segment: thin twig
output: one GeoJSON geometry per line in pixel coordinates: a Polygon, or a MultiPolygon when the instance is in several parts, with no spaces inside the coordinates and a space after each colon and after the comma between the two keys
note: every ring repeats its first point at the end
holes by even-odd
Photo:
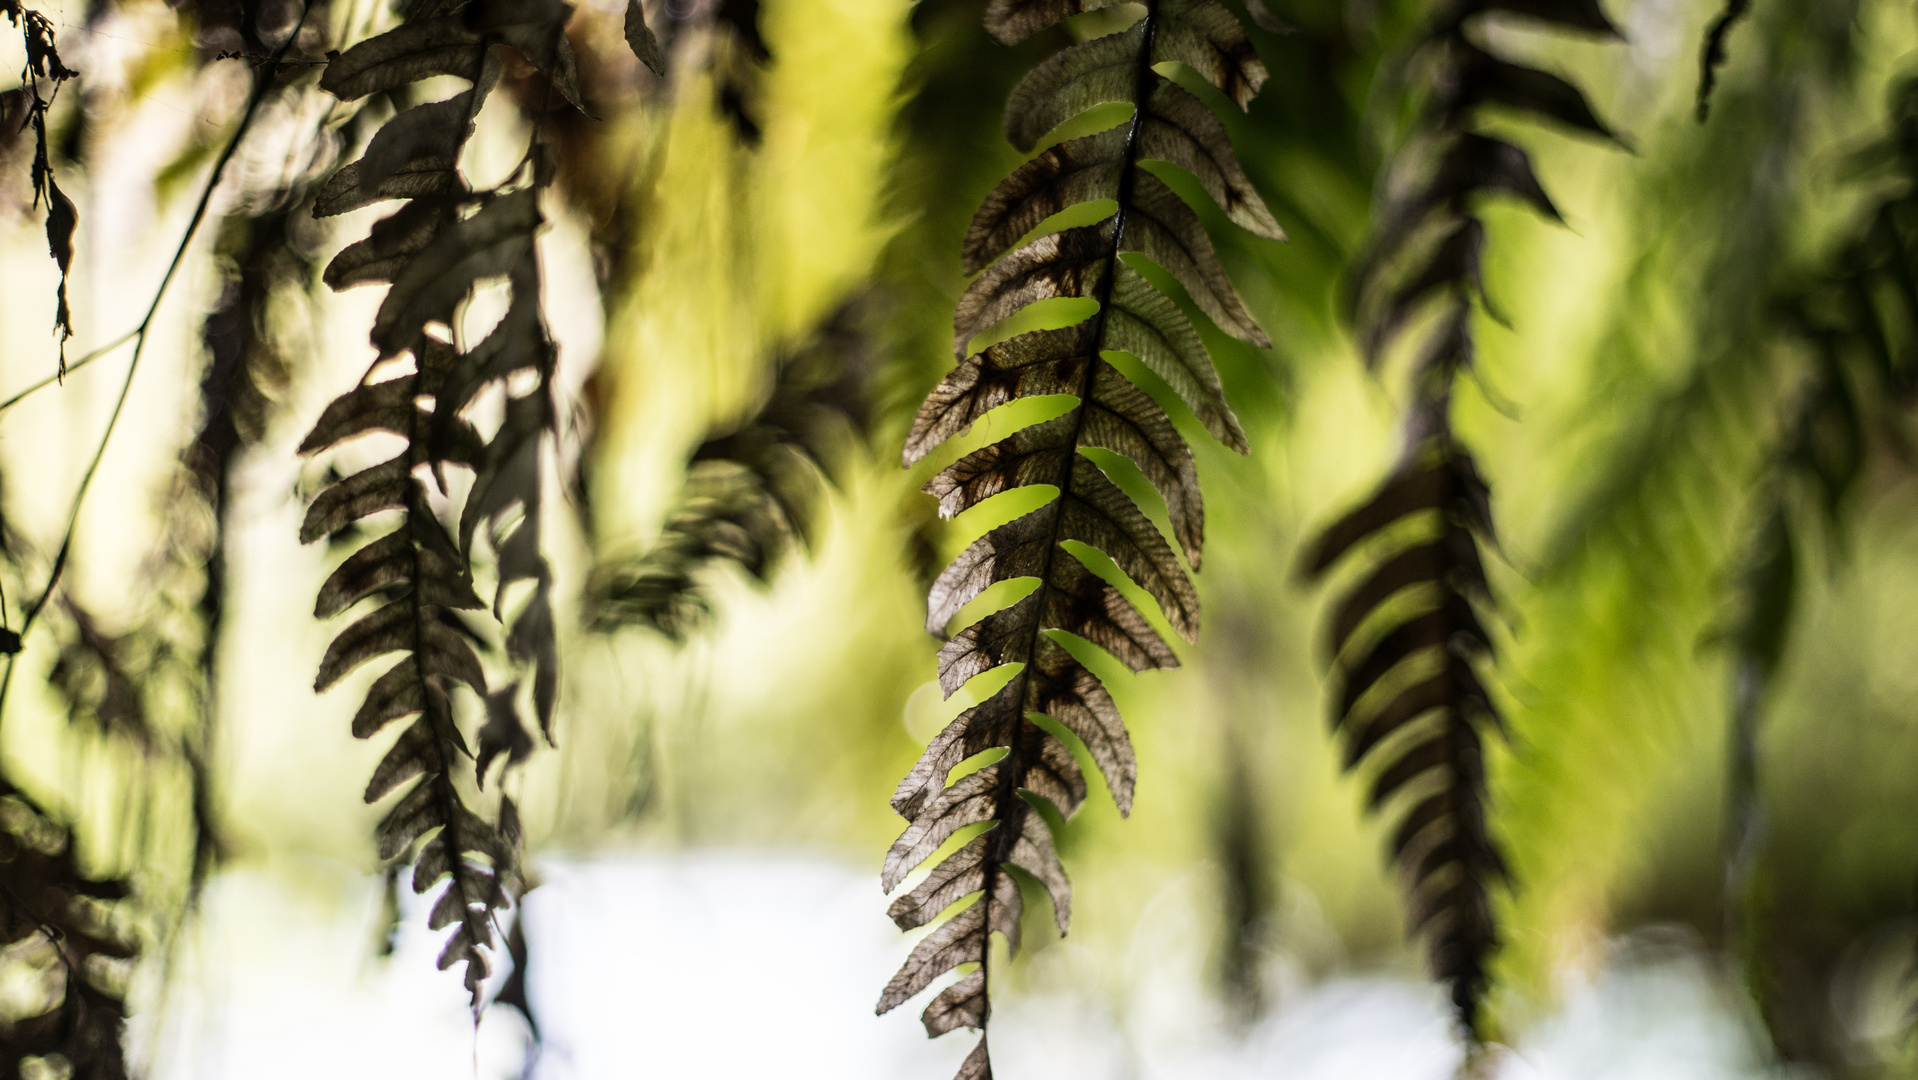
{"type": "MultiPolygon", "coordinates": [[[[209,209],[214,192],[272,86],[280,60],[297,39],[310,10],[310,3],[303,2],[299,19],[273,55],[271,64],[264,65],[238,122],[209,175],[188,224],[145,315],[132,334],[134,351],[106,428],[76,491],[63,537],[42,592],[27,610],[18,633],[23,640],[58,586],[69,557],[76,525],[87,493],[96,474],[127,401],[159,307],[209,209]]],[[[14,667],[15,655],[8,655],[5,676],[0,678],[0,717],[3,713],[14,667]]],[[[45,384],[44,380],[1,405],[2,410],[45,384]]],[[[88,362],[127,341],[123,339],[85,358],[88,362]]]]}
{"type": "Polygon", "coordinates": [[[90,352],[79,359],[67,365],[64,372],[48,376],[0,402],[0,413],[7,411],[35,392],[60,382],[64,376],[72,373],[111,353],[135,338],[141,332],[137,328],[127,332],[113,341],[90,352]]]}

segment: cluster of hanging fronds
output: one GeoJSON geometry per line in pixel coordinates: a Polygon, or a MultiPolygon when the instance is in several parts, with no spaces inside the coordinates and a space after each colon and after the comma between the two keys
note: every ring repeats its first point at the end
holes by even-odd
{"type": "MultiPolygon", "coordinates": [[[[1192,641],[1200,623],[1196,592],[1167,539],[1085,450],[1108,451],[1131,459],[1164,498],[1174,536],[1195,571],[1200,563],[1202,511],[1193,456],[1158,402],[1107,360],[1109,352],[1127,353],[1178,396],[1212,435],[1243,453],[1246,442],[1200,337],[1183,309],[1150,279],[1169,274],[1207,319],[1259,347],[1270,343],[1240,303],[1196,214],[1161,177],[1166,166],[1186,171],[1239,226],[1274,240],[1283,234],[1240,168],[1221,122],[1202,101],[1157,70],[1164,63],[1183,65],[1244,109],[1267,74],[1235,16],[1212,0],[1152,0],[1131,28],[1067,47],[1032,70],[1010,94],[1005,127],[1013,144],[1028,151],[1053,129],[1097,106],[1123,102],[1133,113],[1117,127],[1052,146],[1004,179],[979,210],[963,243],[964,268],[978,273],[957,303],[954,344],[960,363],[928,396],[909,433],[903,456],[909,466],[1001,404],[1046,395],[1071,395],[1069,411],[960,458],[926,485],[947,518],[1017,486],[1050,488],[1053,500],[978,539],[941,574],[930,591],[927,627],[942,638],[960,610],[996,582],[1035,578],[1030,594],[953,635],[940,652],[938,677],[948,696],[976,675],[1013,664],[1018,673],[987,701],[964,712],[936,737],[899,787],[891,805],[911,823],[887,855],[881,883],[890,892],[956,834],[985,827],[893,903],[890,913],[902,930],[924,926],[963,898],[976,898],[921,940],[877,1003],[882,1013],[898,1006],[956,967],[978,966],[937,995],[922,1016],[929,1035],[987,1026],[992,933],[1016,949],[1023,906],[1013,868],[1046,888],[1061,933],[1068,927],[1070,894],[1041,802],[1068,820],[1086,797],[1086,783],[1063,735],[1078,738],[1100,768],[1122,813],[1130,811],[1136,765],[1126,730],[1107,691],[1074,650],[1096,645],[1133,670],[1176,666],[1177,658],[1144,614],[1101,574],[1100,553],[1155,600],[1175,633],[1192,641]],[[979,334],[1037,302],[1057,298],[1092,299],[1098,311],[1076,326],[1024,333],[975,352],[968,346],[979,334]],[[1061,210],[1096,202],[1117,204],[1101,222],[1021,240],[1061,210]],[[947,785],[956,766],[993,748],[1002,755],[947,785]]],[[[987,31],[1003,45],[1100,4],[995,0],[986,13],[987,31]]],[[[959,1071],[964,1080],[991,1076],[984,1037],[959,1071]]]]}
{"type": "Polygon", "coordinates": [[[65,66],[59,55],[52,21],[39,12],[22,6],[18,0],[0,0],[0,11],[21,33],[26,59],[20,75],[27,122],[34,129],[35,147],[31,170],[35,208],[44,203],[49,252],[60,270],[55,325],[61,339],[60,370],[65,373],[65,343],[73,334],[67,287],[74,255],[73,236],[78,224],[76,206],[57,184],[50,157],[47,130],[47,114],[62,84],[79,73],[65,66]]]}
{"type": "MultiPolygon", "coordinates": [[[[1821,536],[1843,545],[1858,485],[1873,459],[1914,465],[1909,409],[1918,393],[1918,78],[1907,78],[1891,90],[1891,130],[1855,161],[1870,172],[1886,171],[1901,181],[1896,193],[1869,208],[1855,237],[1836,252],[1820,274],[1772,298],[1767,321],[1804,349],[1810,367],[1795,386],[1761,478],[1756,531],[1743,559],[1738,610],[1729,635],[1734,665],[1732,713],[1731,832],[1727,854],[1727,912],[1735,939],[1752,933],[1744,915],[1762,900],[1749,894],[1765,831],[1757,781],[1758,733],[1771,690],[1790,645],[1798,605],[1802,554],[1821,536]]],[[[1818,1003],[1828,1001],[1828,986],[1780,988],[1772,983],[1801,973],[1772,970],[1762,982],[1759,1003],[1776,1036],[1782,1000],[1795,992],[1818,1003]]],[[[1752,940],[1738,940],[1755,961],[1762,952],[1752,940]]]]}
{"type": "MultiPolygon", "coordinates": [[[[5,776],[0,774],[0,982],[10,988],[0,1009],[0,1076],[55,1075],[80,1080],[124,1080],[129,1075],[121,1042],[126,1020],[126,985],[141,948],[121,917],[121,904],[132,893],[127,881],[90,874],[75,852],[75,835],[5,776]]],[[[148,750],[157,742],[128,640],[103,631],[96,620],[66,597],[61,598],[62,647],[49,675],[49,688],[66,703],[72,723],[90,728],[91,735],[119,737],[148,750]]],[[[0,521],[0,551],[10,570],[16,570],[21,541],[0,521]]]]}
{"type": "Polygon", "coordinates": [[[711,614],[706,577],[717,565],[732,565],[763,584],[793,544],[810,542],[822,480],[831,476],[849,437],[863,431],[867,422],[865,391],[875,365],[863,298],[841,306],[805,347],[778,361],[774,385],[764,405],[746,421],[708,438],[689,457],[685,488],[654,546],[636,558],[608,562],[596,569],[587,589],[593,627],[602,632],[639,625],[680,641],[711,614]]]}
{"type": "Polygon", "coordinates": [[[429,917],[432,928],[457,926],[440,957],[441,968],[464,962],[466,984],[477,1004],[499,920],[520,890],[518,814],[504,794],[494,821],[470,809],[454,777],[471,751],[456,715],[454,688],[463,683],[484,705],[473,778],[482,789],[495,758],[512,768],[531,752],[534,742],[520,716],[520,682],[490,690],[474,644],[481,636],[457,613],[487,608],[474,586],[475,539],[485,530],[497,576],[492,612],[503,622],[506,659],[529,677],[539,729],[549,735],[558,683],[549,569],[541,553],[542,442],[555,425],[552,379],[556,354],[539,308],[538,197],[552,176],[537,139],[508,180],[490,190],[469,189],[458,167],[477,115],[501,75],[500,46],[515,47],[567,102],[583,111],[573,53],[563,28],[573,8],[560,2],[430,1],[415,6],[404,24],[349,49],[329,63],[320,86],[343,100],[398,93],[427,77],[450,74],[472,84],[459,95],[399,111],[372,135],[361,158],[339,169],[316,194],[313,213],[321,218],[389,199],[406,203],[328,263],[322,278],[333,288],[388,284],[370,336],[381,358],[359,385],[330,404],[300,448],[310,455],[370,431],[398,435],[405,443],[398,456],[329,485],[310,506],[300,534],[306,543],[340,533],[371,515],[397,510],[397,527],[358,549],[322,586],[315,615],[327,619],[371,598],[379,605],[340,633],[323,659],[315,688],[324,691],[362,663],[396,651],[405,655],[374,682],[352,725],[362,739],[403,718],[416,716],[375,771],[364,798],[375,803],[417,778],[378,827],[381,858],[413,858],[412,888],[422,894],[451,878],[429,917]],[[506,313],[483,340],[461,344],[459,314],[480,280],[504,277],[511,292],[506,313]],[[473,482],[456,514],[449,507],[448,468],[470,470],[473,482]],[[467,416],[481,400],[498,401],[503,417],[489,436],[467,416]],[[398,357],[410,357],[412,373],[371,381],[398,357]],[[518,609],[507,618],[510,589],[518,609]]]}
{"type": "Polygon", "coordinates": [[[137,948],[114,923],[112,904],[128,896],[126,882],[90,876],[77,861],[72,834],[6,781],[0,779],[0,969],[11,987],[31,990],[19,998],[10,992],[8,1013],[0,1019],[0,1076],[30,1076],[29,1062],[37,1063],[43,1075],[67,1076],[74,1080],[125,1080],[128,1074],[120,1042],[126,1020],[125,983],[137,948]]]}
{"type": "Polygon", "coordinates": [[[1478,47],[1467,33],[1473,21],[1499,10],[1586,32],[1616,33],[1594,0],[1469,0],[1440,21],[1419,46],[1412,62],[1421,66],[1428,95],[1412,137],[1389,167],[1379,227],[1357,274],[1356,315],[1367,360],[1376,364],[1385,348],[1417,318],[1435,318],[1411,364],[1412,397],[1399,464],[1369,500],[1320,534],[1305,555],[1303,570],[1316,577],[1361,549],[1369,558],[1368,570],[1333,609],[1329,644],[1340,676],[1333,721],[1344,734],[1346,767],[1371,759],[1377,769],[1369,800],[1374,809],[1396,799],[1406,807],[1390,843],[1409,899],[1409,928],[1426,934],[1431,972],[1448,985],[1462,1028],[1475,1034],[1487,958],[1497,943],[1489,892],[1505,871],[1486,824],[1482,739],[1501,724],[1478,669],[1491,660],[1492,646],[1478,610],[1491,605],[1480,545],[1495,543],[1487,489],[1469,452],[1453,435],[1449,413],[1453,381],[1472,365],[1472,317],[1484,298],[1480,271],[1484,229],[1474,206],[1485,195],[1513,195],[1553,221],[1560,218],[1520,147],[1474,130],[1482,106],[1513,108],[1603,138],[1612,138],[1576,88],[1556,76],[1502,60],[1478,47]]]}
{"type": "Polygon", "coordinates": [[[1891,92],[1891,131],[1856,159],[1859,165],[1888,172],[1900,181],[1897,193],[1875,205],[1863,221],[1859,235],[1836,254],[1824,276],[1773,300],[1771,315],[1794,336],[1811,347],[1812,371],[1800,391],[1777,458],[1777,466],[1809,482],[1824,520],[1837,524],[1874,443],[1908,451],[1904,411],[1918,391],[1918,76],[1901,81],[1891,92]]]}

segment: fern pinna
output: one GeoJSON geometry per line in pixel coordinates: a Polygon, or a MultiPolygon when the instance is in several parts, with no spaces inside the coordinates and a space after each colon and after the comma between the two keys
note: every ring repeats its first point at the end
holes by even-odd
{"type": "MultiPolygon", "coordinates": [[[[991,933],[1017,946],[1022,908],[1014,867],[1046,888],[1061,932],[1069,920],[1069,890],[1039,800],[1069,819],[1087,792],[1073,753],[1036,714],[1082,741],[1124,813],[1129,812],[1137,764],[1110,694],[1066,642],[1097,645],[1133,670],[1176,666],[1176,656],[1142,614],[1067,545],[1096,548],[1157,601],[1174,630],[1189,641],[1199,630],[1197,594],[1164,536],[1083,449],[1110,451],[1131,459],[1165,499],[1174,535],[1195,570],[1200,562],[1202,511],[1193,457],[1161,406],[1108,360],[1107,353],[1127,352],[1174,391],[1213,435],[1242,453],[1247,445],[1198,334],[1179,304],[1152,284],[1147,274],[1163,271],[1223,330],[1260,347],[1269,344],[1228,281],[1197,215],[1156,172],[1164,163],[1186,172],[1242,227],[1275,240],[1283,235],[1237,163],[1221,121],[1159,68],[1182,64],[1243,109],[1265,79],[1265,69],[1236,19],[1214,0],[1152,0],[1129,30],[1069,46],[1031,71],[1011,94],[1005,127],[1014,145],[1029,150],[1051,130],[1100,104],[1127,103],[1133,115],[1118,127],[1054,145],[1019,168],[988,197],[969,228],[963,251],[967,272],[980,271],[958,301],[954,344],[960,365],[927,397],[903,450],[908,466],[1003,403],[1043,395],[1072,395],[1072,409],[961,458],[927,484],[947,518],[1013,487],[1049,486],[1053,501],[977,539],[937,578],[929,597],[928,629],[941,637],[959,610],[995,582],[1036,578],[1032,593],[955,634],[939,652],[939,680],[948,696],[974,676],[1008,664],[1019,668],[1009,683],[939,733],[899,787],[891,805],[912,823],[886,856],[882,884],[890,892],[961,829],[988,826],[892,903],[891,915],[903,930],[926,925],[958,900],[978,897],[920,941],[877,1004],[883,1014],[958,966],[979,966],[936,996],[922,1016],[929,1035],[987,1024],[991,933]],[[1099,310],[1077,326],[1026,333],[972,353],[972,339],[1035,302],[1062,297],[1093,299],[1099,310]],[[1117,205],[1104,221],[1019,241],[1059,211],[1104,199],[1117,205]],[[997,747],[1004,756],[948,785],[948,776],[962,761],[997,747]]],[[[993,1],[985,23],[993,39],[1007,45],[1099,3],[993,1]]],[[[959,1070],[964,1080],[991,1076],[984,1037],[959,1070]]]]}
{"type": "Polygon", "coordinates": [[[1439,307],[1434,325],[1412,364],[1412,395],[1400,463],[1368,501],[1320,533],[1305,555],[1304,570],[1318,576],[1362,548],[1376,560],[1333,609],[1329,644],[1341,679],[1332,720],[1344,734],[1346,768],[1370,759],[1377,769],[1369,800],[1374,809],[1396,799],[1406,807],[1389,844],[1408,895],[1410,930],[1425,933],[1432,974],[1448,985],[1461,1027],[1475,1037],[1488,957],[1498,942],[1489,891],[1504,875],[1504,865],[1486,826],[1482,738],[1502,725],[1477,668],[1491,659],[1492,643],[1477,610],[1493,603],[1481,559],[1481,544],[1495,543],[1488,491],[1471,454],[1454,436],[1449,418],[1452,383],[1472,364],[1474,308],[1485,302],[1479,268],[1485,230],[1473,207],[1482,195],[1513,195],[1554,221],[1560,218],[1520,147],[1473,130],[1481,107],[1518,109],[1606,139],[1612,137],[1574,86],[1552,74],[1503,61],[1473,44],[1467,29],[1481,16],[1500,11],[1587,32],[1616,33],[1594,0],[1468,0],[1451,9],[1421,44],[1413,61],[1427,65],[1429,96],[1413,138],[1391,164],[1387,199],[1370,252],[1357,271],[1357,319],[1370,363],[1413,319],[1439,307]]]}
{"type": "Polygon", "coordinates": [[[462,758],[473,756],[454,715],[453,688],[462,683],[484,701],[487,719],[477,734],[476,782],[483,788],[494,757],[516,766],[533,747],[517,709],[518,683],[490,692],[469,629],[455,612],[484,609],[472,576],[473,541],[483,524],[496,558],[495,615],[502,617],[509,586],[533,582],[504,634],[508,659],[529,672],[538,724],[549,734],[557,682],[549,571],[540,551],[541,443],[555,423],[550,383],[555,355],[539,308],[538,195],[551,176],[537,141],[508,180],[491,190],[471,191],[458,171],[459,157],[502,67],[494,46],[513,45],[576,107],[580,104],[573,56],[563,28],[572,8],[560,2],[422,3],[407,22],[334,58],[320,85],[343,100],[399,91],[431,75],[453,75],[472,83],[464,93],[399,111],[372,136],[362,158],[339,169],[315,196],[314,214],[324,217],[392,198],[407,202],[333,259],[322,276],[331,287],[388,284],[370,336],[382,360],[410,355],[413,373],[362,383],[330,404],[300,448],[310,455],[367,432],[388,432],[406,440],[398,456],[332,484],[313,501],[301,530],[303,542],[340,534],[371,515],[397,510],[397,527],[360,548],[329,577],[320,591],[315,615],[327,619],[369,598],[380,604],[337,635],[321,663],[315,689],[323,691],[361,664],[394,651],[406,654],[375,681],[352,723],[355,736],[367,738],[397,719],[416,716],[376,769],[364,796],[374,803],[419,776],[378,827],[381,858],[394,859],[417,847],[411,885],[421,894],[451,878],[429,917],[433,929],[458,924],[439,960],[441,968],[464,962],[466,984],[477,1002],[499,914],[519,891],[517,811],[504,796],[495,822],[470,810],[454,778],[462,758]],[[467,349],[457,344],[458,310],[480,280],[502,277],[511,288],[508,310],[486,337],[467,349]],[[454,527],[436,515],[428,484],[445,490],[448,466],[467,468],[474,478],[454,527]],[[493,386],[503,389],[503,419],[489,438],[462,414],[493,386]]]}

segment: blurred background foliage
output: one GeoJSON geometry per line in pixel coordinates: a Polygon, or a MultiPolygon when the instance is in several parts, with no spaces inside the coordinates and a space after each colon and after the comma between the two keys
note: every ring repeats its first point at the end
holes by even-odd
{"type": "MultiPolygon", "coordinates": [[[[1496,496],[1501,696],[1511,735],[1491,761],[1492,826],[1511,862],[1491,1008],[1496,1035],[1519,1046],[1642,927],[1683,928],[1771,1058],[1855,1076],[1914,1075],[1906,1021],[1918,856],[1918,683],[1918,480],[1901,434],[1901,379],[1838,374],[1856,408],[1806,412],[1859,332],[1820,298],[1850,279],[1880,202],[1911,196],[1914,161],[1862,154],[1914,119],[1899,88],[1918,73],[1918,19],[1895,0],[1759,0],[1736,27],[1708,122],[1692,111],[1708,0],[1613,0],[1622,43],[1542,35],[1516,17],[1487,31],[1506,53],[1575,78],[1630,151],[1509,117],[1493,126],[1528,149],[1566,224],[1491,203],[1479,367],[1454,408],[1496,496]],[[1835,440],[1851,450],[1838,478],[1791,464],[1835,440]]],[[[990,187],[1020,161],[999,128],[1011,83],[1068,38],[1057,29],[1009,50],[988,41],[976,0],[670,0],[647,12],[670,61],[657,77],[625,51],[619,4],[582,0],[571,27],[593,119],[547,112],[534,90],[498,95],[482,116],[472,168],[504,172],[535,123],[560,154],[541,252],[566,414],[551,468],[570,498],[546,523],[560,583],[565,674],[555,748],[535,755],[519,782],[531,861],[630,850],[808,851],[866,868],[901,828],[885,800],[924,742],[975,693],[941,701],[918,605],[933,572],[995,519],[938,523],[917,487],[955,452],[902,471],[896,453],[915,404],[944,372],[964,224],[990,187]]],[[[314,267],[372,217],[314,222],[299,201],[365,131],[308,80],[286,79],[246,143],[168,303],[78,527],[62,596],[12,663],[0,752],[8,775],[76,833],[87,865],[134,881],[148,958],[135,982],[136,1028],[164,1061],[169,1008],[217,966],[190,905],[199,873],[252,883],[257,925],[354,917],[378,872],[359,788],[381,750],[348,737],[348,693],[315,698],[307,677],[328,638],[306,600],[339,556],[295,542],[301,504],[325,468],[294,456],[299,433],[364,368],[374,295],[317,289],[314,267]],[[230,398],[204,392],[226,347],[252,372],[216,466],[192,454],[230,398]],[[239,346],[215,333],[221,311],[249,321],[239,346]]],[[[1223,115],[1247,171],[1292,239],[1278,245],[1220,226],[1214,241],[1273,349],[1208,337],[1254,450],[1246,459],[1192,436],[1211,513],[1205,635],[1175,673],[1102,671],[1138,745],[1142,776],[1130,821],[1097,796],[1059,837],[1080,900],[1069,945],[1037,914],[1007,984],[1013,996],[1071,992],[1124,1018],[1171,924],[1194,934],[1210,1009],[1249,1024],[1321,979],[1358,972],[1417,979],[1380,831],[1326,738],[1321,592],[1294,576],[1300,538],[1360,500],[1391,462],[1403,383],[1360,365],[1344,314],[1349,271],[1371,228],[1375,177],[1406,123],[1403,51],[1431,12],[1413,0],[1254,0],[1245,18],[1273,76],[1246,116],[1223,115]]],[[[64,0],[43,6],[79,79],[50,111],[55,167],[80,210],[71,355],[113,342],[143,308],[247,91],[246,53],[291,25],[283,5],[64,0]]],[[[35,597],[126,363],[112,353],[0,414],[9,618],[35,597]]],[[[51,373],[54,279],[27,177],[32,140],[6,127],[0,391],[51,373]]],[[[318,53],[391,18],[374,0],[334,0],[308,30],[318,53]]],[[[1885,348],[1895,377],[1918,342],[1908,314],[1885,348]]]]}

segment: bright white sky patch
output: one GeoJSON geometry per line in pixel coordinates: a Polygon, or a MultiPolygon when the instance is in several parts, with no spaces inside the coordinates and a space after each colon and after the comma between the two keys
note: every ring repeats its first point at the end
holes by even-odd
{"type": "MultiPolygon", "coordinates": [[[[547,1039],[532,1080],[765,1080],[947,1080],[973,1042],[963,1033],[928,1042],[916,1018],[928,994],[885,1018],[872,1015],[873,1002],[910,944],[885,918],[875,874],[834,861],[781,854],[728,851],[540,861],[544,885],[529,897],[530,990],[547,1039]]],[[[155,1046],[157,1080],[338,1080],[498,1080],[519,1075],[526,1031],[510,1010],[493,1009],[475,1034],[456,973],[434,971],[441,934],[424,928],[425,904],[413,901],[394,957],[376,960],[379,884],[317,865],[280,873],[234,871],[214,882],[198,939],[185,950],[155,1046]]],[[[1423,985],[1381,978],[1341,978],[1297,993],[1243,1037],[1195,1020],[1214,1008],[1189,977],[1191,957],[1168,957],[1165,977],[1146,980],[1120,1023],[1106,1003],[1059,993],[1002,1000],[995,1005],[995,1067],[1002,1080],[1446,1080],[1458,1061],[1438,994],[1423,985]]],[[[1565,1012],[1541,1025],[1499,1072],[1509,1080],[1726,1080],[1763,1075],[1745,1027],[1702,961],[1680,948],[1622,950],[1618,967],[1570,995],[1565,1012]]]]}

